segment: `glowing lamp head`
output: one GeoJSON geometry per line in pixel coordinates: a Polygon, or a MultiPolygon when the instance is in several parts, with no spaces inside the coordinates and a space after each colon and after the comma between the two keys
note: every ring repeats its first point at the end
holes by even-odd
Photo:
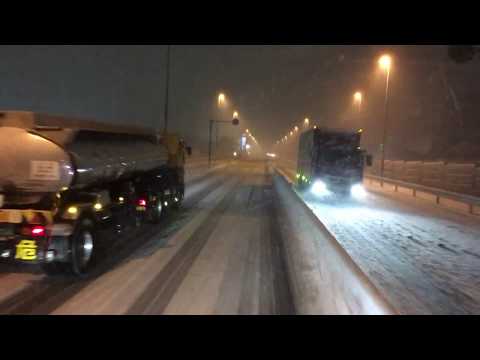
{"type": "Polygon", "coordinates": [[[357,92],[354,94],[354,98],[355,102],[361,102],[362,100],[362,94],[361,92],[357,92]]]}
{"type": "Polygon", "coordinates": [[[226,98],[225,94],[221,93],[218,96],[218,105],[220,106],[224,104],[226,100],[226,98]]]}
{"type": "Polygon", "coordinates": [[[391,67],[392,61],[391,57],[388,55],[383,55],[379,58],[378,63],[380,67],[380,68],[386,71],[389,71],[391,67]]]}

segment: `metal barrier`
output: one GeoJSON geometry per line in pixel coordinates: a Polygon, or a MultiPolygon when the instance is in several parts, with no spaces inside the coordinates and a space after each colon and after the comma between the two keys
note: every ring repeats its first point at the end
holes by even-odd
{"type": "Polygon", "coordinates": [[[370,180],[370,183],[375,180],[383,187],[383,183],[392,184],[395,192],[399,192],[399,188],[411,189],[413,197],[421,197],[418,196],[420,192],[430,194],[434,197],[435,201],[438,205],[442,205],[442,199],[446,199],[465,204],[468,213],[474,215],[480,215],[480,197],[457,193],[446,190],[431,187],[388,178],[382,178],[378,176],[366,174],[364,179],[370,180]]]}
{"type": "Polygon", "coordinates": [[[293,189],[291,183],[277,172],[274,178],[274,184],[278,213],[280,219],[282,238],[286,256],[287,270],[297,313],[302,314],[369,315],[375,314],[386,315],[398,314],[391,305],[350,257],[344,249],[293,189]]]}
{"type": "MultiPolygon", "coordinates": [[[[472,187],[476,180],[480,186],[480,169],[473,164],[446,164],[442,162],[430,162],[426,163],[418,162],[392,161],[386,161],[386,169],[385,173],[393,176],[402,177],[402,179],[395,179],[387,176],[382,179],[381,177],[367,173],[365,175],[365,180],[376,181],[381,184],[386,183],[393,185],[393,191],[398,192],[399,188],[404,188],[411,189],[411,195],[426,200],[433,200],[436,204],[461,211],[473,215],[480,215],[480,197],[475,195],[462,193],[441,188],[445,182],[441,179],[447,179],[450,184],[457,184],[459,189],[465,189],[465,184],[471,184],[472,187]],[[475,171],[479,176],[475,180],[471,174],[475,171]],[[457,203],[466,204],[464,207],[457,203]],[[424,196],[425,193],[433,197],[424,196]],[[422,180],[423,184],[418,183],[422,180]]],[[[295,162],[284,159],[277,163],[287,176],[293,179],[295,175],[295,162]]]]}
{"type": "MultiPolygon", "coordinates": [[[[480,196],[480,166],[476,163],[465,163],[438,161],[433,162],[415,161],[409,161],[397,160],[399,161],[385,160],[384,177],[390,179],[404,181],[434,188],[442,189],[458,193],[462,193],[476,196],[480,196]]],[[[373,167],[366,169],[366,173],[373,175],[380,176],[380,161],[376,160],[373,167]]]]}

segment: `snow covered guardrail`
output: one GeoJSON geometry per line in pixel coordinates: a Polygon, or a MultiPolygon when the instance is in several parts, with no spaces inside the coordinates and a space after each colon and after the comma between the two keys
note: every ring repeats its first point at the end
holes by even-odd
{"type": "Polygon", "coordinates": [[[439,189],[417,184],[410,183],[402,181],[379,177],[374,175],[366,174],[365,179],[366,183],[372,185],[377,185],[384,189],[391,190],[395,192],[408,194],[415,197],[434,202],[441,206],[473,215],[480,215],[480,197],[456,193],[445,190],[439,189]]]}
{"type": "Polygon", "coordinates": [[[296,192],[286,177],[277,172],[274,178],[274,187],[277,194],[276,198],[284,244],[285,254],[291,288],[297,313],[302,314],[363,315],[372,314],[387,315],[396,314],[393,308],[354,262],[343,248],[307,206],[296,192]]]}

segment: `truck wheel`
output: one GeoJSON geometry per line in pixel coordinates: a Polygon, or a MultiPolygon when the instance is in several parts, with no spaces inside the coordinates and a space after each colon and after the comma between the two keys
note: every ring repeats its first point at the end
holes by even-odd
{"type": "Polygon", "coordinates": [[[71,268],[74,275],[80,276],[86,274],[93,262],[93,259],[96,252],[96,235],[94,231],[94,226],[92,221],[88,220],[83,220],[78,226],[71,238],[71,268]]]}
{"type": "Polygon", "coordinates": [[[174,193],[173,203],[173,207],[176,209],[180,208],[182,202],[184,198],[184,192],[182,188],[177,187],[174,193]]]}
{"type": "Polygon", "coordinates": [[[157,198],[153,204],[150,210],[150,221],[155,224],[158,224],[161,220],[164,214],[164,210],[165,210],[163,202],[164,197],[163,194],[158,194],[157,198]]]}

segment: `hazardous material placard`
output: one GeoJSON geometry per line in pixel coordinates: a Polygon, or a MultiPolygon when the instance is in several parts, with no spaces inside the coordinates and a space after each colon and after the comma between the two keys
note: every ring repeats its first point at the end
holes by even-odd
{"type": "Polygon", "coordinates": [[[56,181],[60,180],[60,174],[59,163],[54,161],[31,161],[30,174],[30,179],[33,180],[56,181]]]}

